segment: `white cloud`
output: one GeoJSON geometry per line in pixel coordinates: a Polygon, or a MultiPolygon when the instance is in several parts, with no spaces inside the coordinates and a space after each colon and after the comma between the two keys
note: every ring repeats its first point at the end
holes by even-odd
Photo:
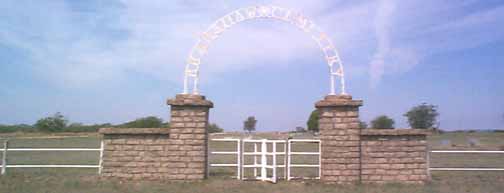
{"type": "Polygon", "coordinates": [[[380,80],[386,70],[386,63],[390,60],[386,60],[391,51],[391,46],[389,30],[391,27],[391,20],[396,7],[395,3],[393,1],[381,0],[379,3],[377,12],[374,23],[376,36],[377,36],[377,48],[370,65],[370,69],[371,83],[375,86],[380,80]]]}
{"type": "Polygon", "coordinates": [[[504,25],[504,5],[485,9],[461,15],[455,20],[454,20],[439,24],[425,30],[424,34],[432,36],[430,41],[426,43],[432,43],[429,44],[417,42],[419,48],[425,50],[435,53],[440,53],[450,51],[461,50],[475,47],[504,39],[504,28],[500,27],[504,25]]]}
{"type": "Polygon", "coordinates": [[[479,10],[471,12],[464,11],[475,4],[475,1],[466,1],[456,4],[439,1],[393,1],[381,0],[378,6],[374,24],[377,44],[375,52],[370,63],[369,73],[370,77],[370,84],[373,88],[380,83],[383,76],[393,74],[408,72],[421,62],[423,58],[437,54],[447,53],[447,52],[472,48],[504,39],[504,29],[498,26],[504,25],[504,6],[499,6],[492,8],[483,8],[479,10]]]}
{"type": "MultiPolygon", "coordinates": [[[[125,5],[113,7],[101,7],[91,14],[82,13],[65,3],[53,2],[19,4],[16,0],[4,3],[0,33],[0,43],[22,49],[30,53],[34,68],[41,76],[57,85],[67,88],[76,88],[99,85],[105,82],[121,81],[130,72],[143,73],[164,81],[181,83],[185,59],[197,36],[201,32],[213,21],[235,9],[256,4],[248,2],[236,2],[214,1],[210,3],[179,1],[121,1],[125,5]]],[[[424,57],[434,54],[478,46],[486,43],[503,39],[502,19],[504,15],[504,6],[480,10],[467,14],[461,9],[471,5],[472,1],[456,4],[437,1],[361,1],[355,2],[322,0],[318,1],[296,1],[276,0],[273,4],[288,7],[303,12],[330,35],[339,50],[348,72],[361,72],[363,68],[368,68],[371,84],[376,86],[384,75],[406,72],[412,69],[421,62],[424,57]]],[[[235,72],[244,70],[268,63],[290,64],[300,59],[323,60],[316,44],[295,27],[275,21],[252,21],[234,27],[213,44],[209,51],[210,55],[203,59],[202,74],[206,80],[212,79],[222,73],[235,72]]]]}

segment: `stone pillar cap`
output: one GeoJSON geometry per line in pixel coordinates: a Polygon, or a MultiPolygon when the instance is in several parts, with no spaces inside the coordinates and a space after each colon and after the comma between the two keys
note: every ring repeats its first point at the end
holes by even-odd
{"type": "Polygon", "coordinates": [[[362,100],[352,100],[352,96],[350,95],[326,95],[323,100],[318,101],[315,105],[315,107],[319,108],[320,107],[348,107],[348,106],[352,107],[357,107],[362,106],[363,102],[362,100]]]}
{"type": "Polygon", "coordinates": [[[213,104],[211,101],[207,100],[206,101],[206,97],[202,95],[184,94],[177,94],[175,98],[176,99],[168,99],[167,102],[168,105],[177,106],[197,106],[204,107],[213,108],[213,104]]]}

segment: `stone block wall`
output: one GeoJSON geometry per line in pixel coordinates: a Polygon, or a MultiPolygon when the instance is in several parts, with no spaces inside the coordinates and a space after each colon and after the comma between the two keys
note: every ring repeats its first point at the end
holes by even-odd
{"type": "Polygon", "coordinates": [[[110,128],[101,128],[100,132],[103,136],[104,148],[102,168],[102,176],[107,177],[115,177],[120,178],[149,180],[150,179],[176,179],[179,171],[176,167],[172,167],[174,163],[172,158],[173,154],[179,153],[170,149],[178,149],[178,147],[171,144],[167,129],[144,129],[130,128],[126,129],[110,128]]]}
{"type": "Polygon", "coordinates": [[[315,104],[319,112],[319,128],[321,144],[321,180],[326,182],[347,183],[351,183],[360,181],[360,131],[358,113],[358,108],[362,105],[362,101],[352,100],[351,96],[347,95],[327,96],[323,99],[315,104]]]}
{"type": "Polygon", "coordinates": [[[168,100],[168,104],[171,105],[171,115],[170,128],[102,128],[99,132],[103,135],[105,151],[103,155],[102,172],[102,176],[107,177],[113,177],[137,180],[200,180],[206,178],[208,159],[207,150],[208,136],[207,132],[208,118],[208,110],[214,106],[210,101],[205,100],[205,96],[193,95],[177,95],[175,99],[168,100]]]}
{"type": "MultiPolygon", "coordinates": [[[[428,133],[424,130],[411,129],[403,130],[392,130],[360,129],[359,108],[363,102],[359,100],[354,100],[348,95],[330,95],[314,104],[319,111],[319,124],[321,144],[321,180],[325,182],[346,184],[359,182],[370,183],[385,183],[389,182],[412,183],[422,183],[429,180],[426,137],[428,133]]],[[[200,95],[177,95],[175,99],[168,100],[171,110],[170,128],[102,128],[99,132],[103,135],[104,149],[102,168],[102,176],[107,177],[112,177],[136,180],[200,180],[207,177],[208,163],[208,135],[207,131],[209,111],[213,104],[200,95]]]]}
{"type": "Polygon", "coordinates": [[[365,183],[384,183],[391,182],[414,183],[423,183],[429,179],[428,169],[426,132],[423,130],[408,129],[398,130],[379,130],[367,129],[362,131],[361,136],[361,148],[362,152],[361,157],[361,180],[365,183]]]}
{"type": "Polygon", "coordinates": [[[412,129],[392,130],[360,129],[359,108],[362,104],[362,100],[352,100],[352,97],[348,95],[330,95],[319,101],[315,105],[319,112],[319,125],[321,144],[321,180],[325,182],[343,184],[360,182],[369,183],[385,183],[389,182],[410,183],[423,183],[429,179],[428,168],[426,132],[423,130],[412,129]]]}

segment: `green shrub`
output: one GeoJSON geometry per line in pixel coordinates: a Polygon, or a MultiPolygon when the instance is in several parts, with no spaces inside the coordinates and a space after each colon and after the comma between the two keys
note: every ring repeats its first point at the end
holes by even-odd
{"type": "Polygon", "coordinates": [[[394,127],[395,121],[387,116],[386,115],[382,115],[375,118],[375,119],[371,121],[371,125],[373,129],[394,129],[394,127]]]}
{"type": "Polygon", "coordinates": [[[66,126],[68,122],[68,121],[60,112],[57,113],[50,117],[43,118],[37,121],[35,125],[36,128],[41,131],[46,132],[58,132],[63,131],[63,130],[66,126]]]}
{"type": "Polygon", "coordinates": [[[149,116],[147,117],[139,118],[133,121],[128,122],[121,125],[118,125],[118,127],[129,128],[161,128],[166,125],[163,124],[163,120],[160,118],[153,116],[149,116]]]}
{"type": "Polygon", "coordinates": [[[319,126],[318,122],[319,116],[319,111],[317,110],[313,110],[311,113],[307,122],[307,127],[308,131],[317,132],[319,131],[319,126]]]}
{"type": "Polygon", "coordinates": [[[1,125],[0,123],[0,133],[18,132],[32,132],[37,131],[37,129],[31,125],[24,124],[10,125],[1,125]]]}
{"type": "Polygon", "coordinates": [[[63,129],[64,132],[96,132],[101,128],[112,127],[111,123],[101,124],[85,125],[81,123],[72,123],[63,129]]]}
{"type": "Polygon", "coordinates": [[[210,123],[208,126],[208,132],[211,133],[219,133],[224,131],[223,129],[216,124],[214,123],[210,123]]]}

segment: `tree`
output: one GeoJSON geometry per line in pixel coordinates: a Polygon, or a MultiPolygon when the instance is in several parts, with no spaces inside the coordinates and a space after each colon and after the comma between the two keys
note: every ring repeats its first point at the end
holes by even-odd
{"type": "Polygon", "coordinates": [[[53,115],[54,116],[43,118],[38,120],[34,126],[41,131],[48,132],[54,132],[63,131],[63,129],[67,126],[68,120],[59,112],[58,112],[53,115]]]}
{"type": "Polygon", "coordinates": [[[139,118],[133,121],[128,122],[121,125],[120,126],[120,127],[131,128],[159,128],[163,127],[163,120],[160,118],[153,116],[149,116],[147,117],[139,118]]]}
{"type": "Polygon", "coordinates": [[[249,116],[244,122],[244,130],[249,132],[249,133],[256,130],[256,125],[257,121],[254,116],[249,116]]]}
{"type": "Polygon", "coordinates": [[[299,126],[295,128],[295,132],[300,132],[301,133],[306,132],[306,129],[303,127],[299,127],[299,126]]]}
{"type": "Polygon", "coordinates": [[[216,124],[214,123],[210,123],[208,126],[208,132],[211,133],[219,133],[224,131],[223,129],[216,124]]]}
{"type": "Polygon", "coordinates": [[[408,122],[411,127],[417,129],[428,129],[433,128],[433,127],[437,122],[437,116],[438,118],[439,114],[437,111],[437,106],[426,104],[428,103],[423,103],[420,105],[416,106],[412,108],[406,113],[403,115],[408,118],[408,122]]]}
{"type": "Polygon", "coordinates": [[[364,121],[360,121],[359,124],[360,128],[363,129],[367,129],[368,128],[368,124],[364,121]]]}
{"type": "Polygon", "coordinates": [[[371,121],[371,124],[372,128],[377,129],[394,129],[394,120],[390,118],[385,115],[382,115],[375,118],[375,119],[371,121]]]}
{"type": "Polygon", "coordinates": [[[319,118],[319,111],[317,110],[313,110],[311,113],[307,122],[307,126],[308,130],[314,132],[318,132],[319,130],[319,126],[318,122],[319,118]]]}

